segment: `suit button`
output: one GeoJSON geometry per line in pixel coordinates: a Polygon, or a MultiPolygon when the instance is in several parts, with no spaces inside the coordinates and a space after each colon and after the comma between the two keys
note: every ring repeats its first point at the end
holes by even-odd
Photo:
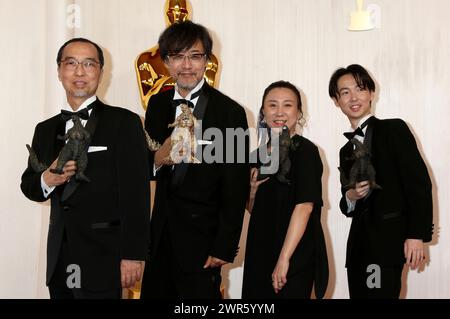
{"type": "Polygon", "coordinates": [[[69,211],[70,207],[70,206],[65,205],[64,207],[63,205],[63,210],[65,211],[69,211]]]}

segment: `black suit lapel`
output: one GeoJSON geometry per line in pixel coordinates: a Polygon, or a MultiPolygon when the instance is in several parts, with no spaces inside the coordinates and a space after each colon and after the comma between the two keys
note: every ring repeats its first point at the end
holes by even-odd
{"type": "MultiPolygon", "coordinates": [[[[104,109],[104,104],[97,99],[90,115],[85,127],[88,132],[89,132],[90,136],[90,140],[88,144],[88,148],[92,140],[100,117],[104,109]]],[[[79,185],[79,183],[74,176],[72,177],[65,187],[61,198],[61,202],[67,200],[75,191],[79,185]]]]}
{"type": "Polygon", "coordinates": [[[98,100],[96,100],[90,116],[87,122],[85,127],[86,129],[90,134],[90,142],[91,142],[95,132],[97,125],[105,107],[103,103],[98,100]]]}
{"type": "MultiPolygon", "coordinates": [[[[168,98],[167,102],[165,106],[166,112],[166,116],[168,120],[167,123],[169,124],[174,122],[176,117],[176,107],[173,107],[172,102],[174,98],[175,90],[173,90],[172,94],[169,95],[168,98]]],[[[165,125],[164,130],[166,133],[168,129],[169,131],[168,135],[170,136],[170,135],[174,129],[175,128],[168,128],[167,125],[165,125]]],[[[163,143],[167,136],[164,133],[164,138],[162,141],[163,143]]]]}
{"type": "Polygon", "coordinates": [[[377,120],[373,115],[372,117],[368,119],[367,129],[366,130],[363,144],[364,144],[369,151],[370,152],[372,152],[372,142],[373,134],[374,124],[377,120]]]}
{"type": "MultiPolygon", "coordinates": [[[[209,98],[208,90],[209,88],[206,82],[201,89],[202,91],[200,95],[194,110],[193,114],[199,121],[203,120],[209,98]]],[[[187,171],[189,163],[181,162],[183,163],[176,164],[174,168],[172,179],[172,187],[176,187],[180,186],[183,181],[187,171]]],[[[201,130],[201,126],[193,133],[197,136],[201,136],[201,132],[196,131],[201,130]]]]}
{"type": "Polygon", "coordinates": [[[209,98],[208,89],[209,89],[208,84],[205,83],[201,89],[202,91],[200,95],[196,105],[193,113],[197,120],[202,120],[204,116],[207,107],[207,103],[209,98]]]}

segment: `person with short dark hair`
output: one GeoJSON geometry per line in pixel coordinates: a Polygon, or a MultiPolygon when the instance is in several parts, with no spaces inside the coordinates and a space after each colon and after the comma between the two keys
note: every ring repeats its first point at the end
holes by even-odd
{"type": "Polygon", "coordinates": [[[148,258],[149,214],[150,209],[148,156],[144,132],[139,116],[126,109],[105,105],[95,95],[103,73],[104,59],[102,49],[95,43],[85,38],[75,38],[66,42],[60,49],[57,56],[58,76],[66,92],[67,103],[61,113],[38,124],[35,130],[32,147],[39,161],[49,168],[36,172],[31,160],[22,176],[21,189],[25,196],[31,200],[39,202],[51,199],[51,208],[47,247],[47,270],[46,281],[52,299],[89,299],[108,298],[117,299],[121,297],[122,287],[132,287],[141,277],[143,270],[143,261],[148,258]],[[88,181],[77,180],[77,161],[69,160],[64,166],[61,174],[52,172],[58,161],[58,155],[65,142],[57,137],[68,132],[78,120],[72,115],[77,115],[89,136],[87,154],[87,166],[84,172],[88,181]]]}
{"type": "MultiPolygon", "coordinates": [[[[258,177],[258,168],[251,168],[251,184],[247,208],[251,216],[248,230],[243,279],[242,299],[281,299],[296,298],[309,299],[314,285],[316,298],[322,298],[326,291],[328,280],[328,265],[325,241],[321,224],[322,190],[321,180],[323,168],[318,149],[311,141],[295,132],[303,117],[301,97],[299,90],[291,83],[284,81],[278,81],[271,84],[265,89],[260,110],[258,127],[270,129],[270,135],[283,133],[287,127],[290,147],[285,155],[281,155],[284,142],[279,137],[279,165],[277,173],[263,179],[258,177]],[[287,155],[289,159],[288,167],[282,159],[287,155]],[[280,171],[284,173],[283,178],[279,178],[280,171]]],[[[271,155],[275,157],[274,146],[270,138],[271,155]]]]}
{"type": "Polygon", "coordinates": [[[226,134],[235,130],[240,140],[248,127],[245,111],[239,104],[207,84],[203,78],[212,48],[212,41],[207,29],[200,25],[187,21],[173,24],[162,33],[159,39],[160,54],[171,76],[176,82],[175,88],[153,95],[149,100],[145,121],[145,127],[151,139],[162,145],[159,149],[150,153],[150,164],[156,184],[155,199],[151,222],[150,262],[146,263],[142,287],[141,298],[221,298],[221,266],[233,262],[237,253],[249,184],[249,167],[246,161],[248,153],[248,142],[245,136],[243,145],[226,134]],[[200,163],[175,162],[171,156],[172,146],[170,137],[174,129],[168,126],[182,113],[182,106],[186,109],[192,108],[194,116],[201,125],[201,135],[198,139],[197,152],[203,155],[200,163]],[[202,137],[206,130],[214,131],[213,137],[202,137]],[[213,148],[214,158],[207,158],[213,148]]]}
{"type": "Polygon", "coordinates": [[[340,209],[345,216],[353,218],[347,242],[346,264],[350,298],[399,298],[401,287],[401,275],[404,263],[412,269],[416,269],[425,259],[424,244],[432,239],[432,219],[433,215],[432,200],[432,187],[427,168],[420,154],[413,135],[404,121],[400,119],[389,119],[381,120],[372,115],[371,106],[375,96],[375,83],[366,69],[359,65],[353,64],[335,71],[329,82],[329,94],[335,104],[350,119],[351,131],[344,134],[349,140],[340,150],[340,163],[342,195],[340,202],[340,209]],[[353,168],[355,161],[354,147],[359,143],[368,150],[370,156],[362,167],[373,167],[374,171],[364,170],[356,172],[353,168]],[[353,184],[349,182],[353,177],[357,179],[353,184]],[[368,179],[375,174],[375,181],[368,179]]]}

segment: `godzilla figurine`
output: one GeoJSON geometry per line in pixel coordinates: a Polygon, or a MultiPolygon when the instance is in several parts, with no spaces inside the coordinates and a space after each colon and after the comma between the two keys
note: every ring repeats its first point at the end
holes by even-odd
{"type": "MultiPolygon", "coordinates": [[[[167,159],[175,163],[179,163],[182,161],[189,163],[199,164],[200,162],[195,156],[197,148],[197,141],[195,135],[194,129],[198,126],[197,121],[190,108],[184,104],[180,105],[182,111],[180,115],[176,118],[174,122],[168,125],[168,128],[175,127],[171,135],[171,152],[167,159]],[[186,154],[180,155],[179,151],[184,148],[186,150],[186,154]]],[[[144,129],[147,143],[147,148],[152,151],[156,151],[161,148],[161,144],[151,138],[144,129]]]]}
{"type": "MultiPolygon", "coordinates": [[[[84,173],[88,163],[87,152],[90,140],[90,134],[83,126],[79,117],[74,115],[72,118],[74,125],[64,136],[57,135],[59,140],[68,140],[59,153],[56,167],[49,171],[56,174],[63,174],[63,168],[67,161],[73,160],[77,162],[77,172],[75,176],[77,181],[81,181],[90,182],[90,180],[84,173]]],[[[40,162],[33,149],[27,144],[26,146],[30,154],[30,164],[35,172],[41,172],[49,167],[40,162]]]]}
{"type": "Polygon", "coordinates": [[[184,104],[180,104],[182,113],[176,118],[174,122],[168,125],[169,128],[174,127],[174,129],[171,135],[171,145],[170,160],[175,163],[178,163],[184,160],[187,163],[193,163],[197,164],[201,162],[195,157],[197,145],[194,129],[198,126],[197,121],[190,108],[184,104]],[[187,152],[181,156],[179,154],[179,151],[182,147],[187,152]]]}
{"type": "Polygon", "coordinates": [[[161,144],[156,141],[152,139],[151,139],[149,135],[145,129],[143,129],[147,144],[147,148],[151,151],[157,151],[161,146],[161,144]]]}
{"type": "Polygon", "coordinates": [[[32,148],[29,144],[26,144],[26,146],[29,152],[29,156],[30,164],[33,170],[38,173],[41,173],[48,168],[48,165],[46,165],[39,161],[39,160],[36,154],[32,148]]]}
{"type": "Polygon", "coordinates": [[[369,183],[370,190],[375,189],[381,189],[381,187],[376,183],[375,178],[376,173],[371,161],[371,156],[369,151],[366,146],[357,139],[353,138],[350,142],[355,146],[351,159],[355,161],[352,166],[349,175],[348,179],[345,174],[340,167],[340,179],[344,189],[349,189],[354,188],[358,182],[365,181],[367,180],[369,183]]]}
{"type": "MultiPolygon", "coordinates": [[[[296,149],[298,145],[291,139],[289,130],[287,126],[283,126],[279,139],[279,167],[276,173],[276,177],[279,182],[284,183],[289,185],[290,181],[287,176],[291,168],[291,162],[289,156],[289,152],[296,149]]],[[[257,180],[261,180],[267,178],[273,174],[264,174],[260,172],[262,167],[270,166],[270,163],[268,163],[258,169],[258,175],[257,180]]]]}

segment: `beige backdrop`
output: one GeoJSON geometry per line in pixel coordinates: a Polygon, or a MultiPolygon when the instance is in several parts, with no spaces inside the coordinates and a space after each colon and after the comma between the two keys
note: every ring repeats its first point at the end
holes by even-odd
{"type": "MultiPolygon", "coordinates": [[[[348,122],[327,96],[327,85],[330,75],[337,67],[355,63],[363,64],[372,72],[379,86],[376,113],[380,118],[401,117],[411,125],[429,169],[434,187],[434,218],[438,232],[428,250],[430,261],[423,272],[410,271],[401,296],[408,298],[450,298],[450,253],[449,244],[450,176],[450,131],[445,122],[450,115],[447,97],[450,86],[450,39],[448,35],[450,4],[449,0],[368,0],[380,8],[379,28],[365,32],[348,32],[349,14],[357,6],[353,0],[190,0],[193,11],[192,20],[209,27],[215,41],[214,52],[221,62],[219,89],[246,107],[250,127],[254,127],[263,89],[271,82],[281,79],[293,81],[302,91],[308,123],[303,134],[319,146],[325,169],[323,179],[324,203],[322,220],[328,244],[331,275],[326,298],[348,298],[344,263],[346,238],[350,221],[339,212],[338,148],[346,142],[341,133],[349,127],[348,122]]],[[[21,193],[19,186],[21,174],[26,164],[27,155],[25,144],[30,143],[36,123],[57,113],[64,99],[64,93],[57,79],[55,59],[57,50],[62,43],[73,36],[87,37],[102,45],[106,55],[106,73],[98,95],[108,103],[126,107],[143,116],[133,64],[137,54],[156,44],[158,36],[165,26],[164,9],[165,0],[0,0],[0,67],[0,99],[2,115],[0,119],[0,146],[2,151],[0,170],[0,252],[0,298],[48,298],[45,286],[45,248],[49,205],[29,202],[21,193]]],[[[235,263],[223,270],[228,297],[239,299],[247,222],[246,218],[240,253],[235,263]]]]}

